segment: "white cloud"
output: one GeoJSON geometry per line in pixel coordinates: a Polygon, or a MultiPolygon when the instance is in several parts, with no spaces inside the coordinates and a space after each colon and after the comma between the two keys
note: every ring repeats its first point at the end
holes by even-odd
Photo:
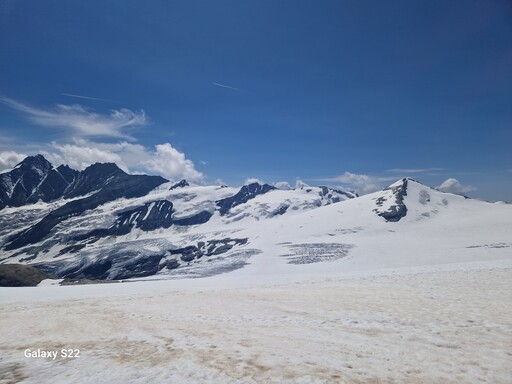
{"type": "Polygon", "coordinates": [[[9,170],[22,161],[27,155],[19,153],[12,151],[3,151],[1,152],[0,153],[0,172],[8,171],[9,170]]]}
{"type": "Polygon", "coordinates": [[[475,188],[471,186],[467,185],[462,185],[457,179],[453,178],[449,178],[444,181],[441,185],[437,187],[437,189],[443,192],[447,192],[451,193],[460,194],[470,192],[475,190],[475,188]]]}
{"type": "Polygon", "coordinates": [[[353,189],[358,193],[363,194],[373,192],[381,189],[386,186],[387,183],[391,181],[396,181],[397,177],[382,177],[363,174],[357,174],[349,172],[345,172],[344,174],[331,178],[318,179],[318,180],[332,182],[341,183],[353,189]]]}
{"type": "MultiPolygon", "coordinates": [[[[204,178],[203,174],[195,169],[194,163],[169,143],[160,144],[151,149],[137,143],[133,138],[125,133],[128,128],[147,125],[147,119],[143,110],[135,112],[125,108],[117,110],[112,110],[107,114],[101,114],[80,105],[66,105],[58,104],[54,109],[42,109],[33,107],[5,97],[0,96],[0,102],[22,113],[28,118],[39,125],[66,129],[70,133],[66,142],[56,142],[36,148],[37,152],[42,154],[55,165],[66,164],[76,169],[81,170],[96,162],[108,162],[115,163],[123,170],[130,173],[156,173],[170,179],[183,178],[195,182],[202,182],[204,178]],[[101,142],[99,137],[120,138],[130,139],[117,142],[101,142]]],[[[5,160],[6,164],[12,163],[12,156],[5,160]]]]}
{"type": "Polygon", "coordinates": [[[185,155],[177,150],[169,143],[155,145],[155,151],[151,159],[148,160],[142,163],[149,170],[156,172],[169,179],[183,178],[191,181],[202,182],[204,175],[195,169],[194,163],[190,160],[185,158],[185,155]]]}
{"type": "Polygon", "coordinates": [[[55,166],[61,164],[69,165],[72,169],[83,170],[88,166],[97,162],[104,163],[115,163],[127,173],[128,169],[120,154],[107,150],[96,147],[90,144],[86,145],[68,144],[62,144],[52,143],[52,151],[42,151],[44,156],[55,166]]]}
{"type": "Polygon", "coordinates": [[[136,170],[144,169],[143,163],[153,156],[152,152],[142,145],[134,143],[129,143],[125,141],[114,143],[93,143],[89,144],[103,151],[113,153],[119,155],[126,167],[130,169],[132,174],[136,170]]]}
{"type": "Polygon", "coordinates": [[[103,137],[132,138],[123,131],[132,127],[143,126],[147,124],[147,119],[144,111],[131,111],[130,109],[124,108],[117,110],[112,110],[107,114],[100,114],[91,109],[82,106],[77,104],[69,105],[57,104],[54,109],[43,109],[32,107],[14,100],[0,96],[0,101],[14,109],[19,111],[35,123],[43,126],[61,128],[69,131],[72,135],[80,137],[103,137]]]}
{"type": "Polygon", "coordinates": [[[300,179],[296,179],[295,188],[295,189],[299,189],[305,187],[309,187],[309,185],[305,183],[305,182],[300,179]]]}
{"type": "Polygon", "coordinates": [[[97,162],[106,162],[115,163],[124,171],[131,174],[150,173],[156,173],[170,179],[185,179],[196,182],[201,182],[204,177],[202,173],[196,170],[192,161],[187,159],[184,154],[173,148],[171,144],[167,143],[156,146],[154,151],[139,144],[125,142],[109,143],[100,143],[76,138],[72,143],[60,144],[53,142],[50,147],[40,152],[54,165],[66,164],[75,169],[82,170],[88,166],[97,162]]]}
{"type": "Polygon", "coordinates": [[[273,184],[277,189],[284,190],[291,190],[292,188],[288,182],[284,181],[279,181],[281,182],[276,182],[273,184]]]}
{"type": "Polygon", "coordinates": [[[256,178],[247,178],[244,183],[244,185],[246,185],[254,183],[264,184],[264,182],[256,178]]]}

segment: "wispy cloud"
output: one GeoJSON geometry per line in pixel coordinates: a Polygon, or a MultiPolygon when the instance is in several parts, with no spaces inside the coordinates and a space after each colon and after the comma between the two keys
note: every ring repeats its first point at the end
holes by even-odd
{"type": "Polygon", "coordinates": [[[77,104],[69,105],[58,104],[52,109],[46,109],[36,108],[9,98],[4,97],[0,97],[0,102],[22,113],[29,119],[38,125],[65,129],[70,131],[72,135],[83,137],[115,137],[119,138],[132,139],[129,135],[124,132],[127,128],[143,126],[147,124],[147,120],[144,110],[134,111],[124,108],[117,110],[110,110],[108,114],[104,114],[98,113],[93,110],[77,104]]]}
{"type": "Polygon", "coordinates": [[[389,176],[385,177],[362,174],[357,174],[349,172],[345,172],[344,174],[330,178],[326,178],[316,179],[315,180],[319,181],[339,183],[343,184],[348,187],[353,189],[359,193],[368,193],[376,191],[385,187],[388,182],[397,180],[397,176],[389,176]]]}
{"type": "MultiPolygon", "coordinates": [[[[147,118],[143,110],[136,112],[127,109],[111,110],[106,115],[79,105],[65,105],[59,104],[51,109],[37,108],[12,99],[0,96],[0,102],[23,114],[23,115],[38,125],[65,129],[70,134],[58,142],[31,146],[30,151],[27,145],[22,146],[31,154],[41,153],[51,161],[53,165],[67,164],[73,168],[81,170],[96,162],[113,162],[128,173],[156,173],[170,179],[184,178],[199,183],[203,182],[204,175],[196,169],[194,163],[181,152],[169,143],[158,144],[153,149],[139,144],[136,139],[126,134],[125,130],[129,128],[147,125],[147,118]],[[114,143],[111,138],[124,138],[114,143]],[[102,138],[110,139],[104,142],[102,138]]],[[[0,145],[0,170],[10,168],[26,157],[22,152],[3,151],[3,141],[0,145]]]]}
{"type": "Polygon", "coordinates": [[[234,87],[219,83],[213,82],[210,84],[220,87],[225,88],[236,91],[241,92],[245,92],[247,91],[234,87]]]}
{"type": "Polygon", "coordinates": [[[100,98],[93,97],[81,95],[71,94],[65,93],[61,93],[61,95],[76,98],[92,100],[105,101],[111,101],[111,100],[100,98]]]}
{"type": "Polygon", "coordinates": [[[384,172],[386,172],[404,174],[415,174],[419,173],[436,172],[443,171],[446,169],[442,168],[392,168],[394,169],[389,169],[384,172]]]}

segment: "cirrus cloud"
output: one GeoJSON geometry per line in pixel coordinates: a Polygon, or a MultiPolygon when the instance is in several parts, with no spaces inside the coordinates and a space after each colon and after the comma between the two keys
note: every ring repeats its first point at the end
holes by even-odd
{"type": "Polygon", "coordinates": [[[384,172],[389,172],[401,174],[414,174],[427,173],[444,171],[446,169],[442,168],[438,168],[432,167],[434,168],[398,168],[388,169],[384,172]]]}
{"type": "Polygon", "coordinates": [[[128,128],[143,126],[147,124],[147,118],[144,110],[135,111],[125,108],[111,110],[107,113],[103,114],[77,104],[70,105],[58,104],[53,108],[49,109],[36,108],[12,99],[4,97],[0,97],[0,102],[20,112],[27,118],[38,125],[65,129],[74,136],[83,137],[105,137],[124,138],[132,140],[133,138],[124,131],[128,128]]]}

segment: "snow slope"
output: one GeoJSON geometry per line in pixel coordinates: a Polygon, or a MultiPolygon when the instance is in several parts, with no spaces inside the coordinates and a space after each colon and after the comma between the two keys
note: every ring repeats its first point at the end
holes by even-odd
{"type": "MultiPolygon", "coordinates": [[[[483,202],[437,191],[409,179],[403,202],[407,208],[407,214],[397,222],[390,222],[376,215],[375,209],[384,210],[395,203],[391,190],[381,191],[337,204],[320,208],[294,217],[284,218],[280,221],[267,223],[252,244],[256,247],[264,250],[263,254],[252,262],[262,270],[276,270],[276,263],[284,269],[286,262],[298,262],[296,258],[302,254],[303,265],[294,268],[313,273],[335,269],[341,272],[374,269],[501,259],[508,259],[512,252],[512,206],[483,202]],[[329,254],[327,247],[322,251],[322,245],[331,244],[340,246],[339,259],[328,264],[314,262],[329,254]],[[287,255],[275,262],[273,255],[287,255]],[[378,203],[383,197],[388,199],[380,207],[378,203]],[[346,255],[341,250],[344,245],[346,249],[346,255]]],[[[245,236],[246,232],[240,232],[238,236],[245,236]]]]}
{"type": "MultiPolygon", "coordinates": [[[[512,248],[512,206],[508,204],[493,204],[437,191],[410,179],[403,179],[384,190],[360,197],[352,198],[316,187],[287,190],[271,190],[235,205],[225,212],[218,211],[219,202],[237,195],[239,189],[214,186],[192,186],[170,189],[171,183],[165,183],[144,196],[130,199],[121,198],[68,218],[56,226],[49,237],[36,244],[12,251],[2,252],[3,262],[22,262],[48,266],[48,271],[61,276],[78,276],[90,274],[98,278],[122,279],[146,276],[165,277],[207,276],[236,270],[246,276],[274,274],[311,274],[475,261],[507,258],[512,248]],[[191,220],[197,225],[181,225],[191,220]],[[165,207],[172,210],[153,213],[165,207]],[[153,214],[163,216],[155,222],[153,214]],[[168,222],[170,213],[174,224],[168,222]]],[[[7,208],[0,212],[0,221],[4,223],[17,222],[22,229],[50,212],[49,204],[38,204],[13,209],[7,208]]],[[[12,232],[4,229],[0,234],[5,240],[12,232]]],[[[52,208],[61,206],[65,202],[57,201],[52,208]]]]}
{"type": "MultiPolygon", "coordinates": [[[[299,208],[283,215],[266,216],[282,198],[268,192],[237,207],[244,216],[238,221],[215,212],[206,224],[145,232],[138,229],[117,238],[104,238],[93,244],[93,250],[142,242],[155,247],[166,238],[177,248],[216,238],[249,239],[219,255],[205,256],[177,269],[163,268],[155,275],[121,283],[74,286],[54,286],[47,284],[32,288],[0,288],[0,328],[8,331],[0,335],[0,382],[143,383],[147,382],[204,383],[510,383],[512,277],[512,206],[487,203],[437,191],[407,178],[382,191],[329,205],[303,209],[305,197],[296,201],[299,208]],[[80,359],[25,358],[24,350],[41,348],[49,350],[80,349],[80,359]],[[219,264],[230,273],[219,273],[219,264]],[[238,268],[233,268],[233,259],[238,260],[238,268]]],[[[160,187],[143,197],[130,201],[130,206],[141,206],[173,194],[179,213],[214,208],[212,202],[233,195],[237,190],[213,187],[187,187],[187,192],[160,187]]],[[[126,200],[117,200],[87,214],[87,219],[98,223],[116,219],[110,212],[127,208],[126,200]]],[[[73,218],[73,230],[85,222],[85,218],[73,218]]],[[[30,207],[32,213],[41,207],[30,207]]]]}
{"type": "Polygon", "coordinates": [[[158,382],[185,383],[388,383],[510,383],[512,376],[510,372],[512,263],[495,262],[485,264],[480,263],[452,264],[443,268],[432,267],[335,276],[290,282],[280,280],[234,279],[236,272],[210,278],[64,287],[6,288],[0,290],[0,326],[5,330],[0,337],[0,382],[43,383],[135,383],[158,382]],[[24,350],[80,349],[80,358],[25,358],[24,350]]]}

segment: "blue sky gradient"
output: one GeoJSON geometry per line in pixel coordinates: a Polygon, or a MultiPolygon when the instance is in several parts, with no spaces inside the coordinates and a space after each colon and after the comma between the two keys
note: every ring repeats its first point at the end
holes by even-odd
{"type": "Polygon", "coordinates": [[[416,1],[140,1],[53,1],[37,2],[0,0],[0,134],[3,138],[0,149],[4,153],[29,154],[44,151],[56,162],[71,159],[84,164],[98,153],[108,159],[108,152],[123,160],[130,171],[160,173],[168,177],[188,176],[207,183],[219,179],[234,186],[253,176],[268,182],[287,181],[293,184],[297,178],[311,184],[340,185],[365,192],[391,183],[396,177],[409,176],[436,187],[452,177],[459,181],[458,192],[490,200],[512,201],[512,3],[506,0],[416,1]],[[73,152],[73,147],[90,148],[88,154],[73,152]],[[107,129],[105,135],[92,132],[93,126],[107,129]],[[172,165],[158,166],[157,159],[172,165]],[[131,151],[121,152],[122,143],[131,151]]]}

